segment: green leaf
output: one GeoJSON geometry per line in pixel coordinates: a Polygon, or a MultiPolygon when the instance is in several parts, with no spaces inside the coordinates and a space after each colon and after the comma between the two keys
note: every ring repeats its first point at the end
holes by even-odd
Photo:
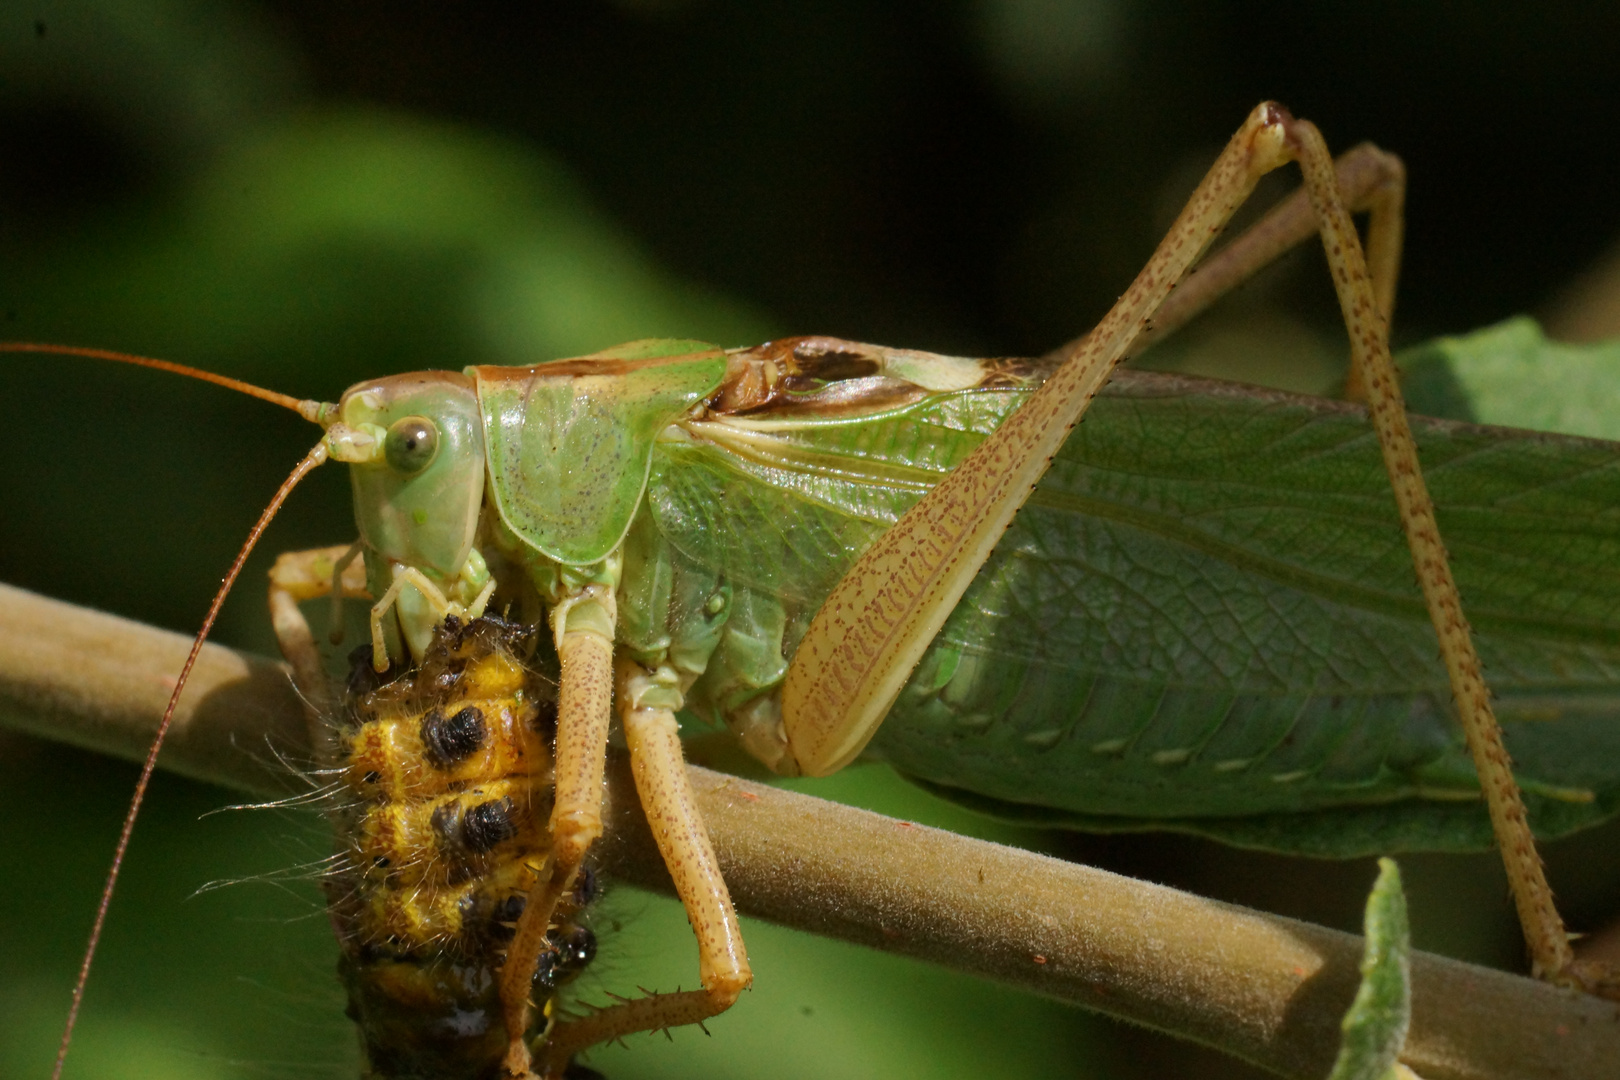
{"type": "Polygon", "coordinates": [[[1394,1080],[1398,1056],[1404,1044],[1410,1020],[1409,941],[1407,912],[1399,871],[1394,861],[1386,858],[1379,860],[1380,872],[1367,902],[1365,920],[1366,940],[1361,983],[1354,1001],[1342,1022],[1343,1042],[1329,1080],[1394,1080]]]}
{"type": "Polygon", "coordinates": [[[1491,424],[1607,439],[1620,439],[1620,409],[1616,408],[1620,374],[1620,341],[1588,345],[1566,345],[1548,340],[1534,319],[1522,316],[1463,336],[1441,338],[1402,353],[1397,362],[1403,370],[1408,406],[1413,412],[1491,424]]]}
{"type": "MultiPolygon", "coordinates": [[[[1494,844],[1494,835],[1482,804],[1476,800],[1441,802],[1415,800],[1369,806],[1348,805],[1313,811],[1222,816],[1147,817],[1084,813],[996,798],[911,777],[922,786],[953,803],[1009,824],[1102,833],[1172,832],[1205,837],[1234,847],[1320,858],[1351,859],[1387,853],[1484,851],[1494,844]]],[[[1576,803],[1525,793],[1525,802],[1537,836],[1543,840],[1560,838],[1605,820],[1617,810],[1614,793],[1606,791],[1595,803],[1576,803]]]]}

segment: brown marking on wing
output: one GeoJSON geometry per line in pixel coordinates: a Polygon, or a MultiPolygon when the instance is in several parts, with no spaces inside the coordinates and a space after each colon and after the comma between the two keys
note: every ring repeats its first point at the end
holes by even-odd
{"type": "Polygon", "coordinates": [[[731,365],[724,383],[709,401],[710,410],[724,415],[749,416],[770,415],[807,408],[847,407],[853,397],[846,389],[829,398],[820,398],[825,386],[878,375],[883,367],[882,349],[825,336],[801,336],[772,341],[730,353],[731,365]]]}
{"type": "MultiPolygon", "coordinates": [[[[934,361],[942,367],[962,362],[936,354],[891,348],[820,335],[780,339],[731,352],[727,379],[706,404],[713,413],[757,419],[790,417],[795,414],[812,413],[821,418],[853,417],[903,407],[938,391],[893,373],[902,361],[913,368],[934,361]]],[[[983,375],[977,382],[959,389],[995,389],[1039,385],[1050,368],[1044,361],[1020,358],[998,358],[976,361],[983,375]]]]}
{"type": "Polygon", "coordinates": [[[1057,365],[1042,358],[999,357],[980,360],[979,364],[984,374],[976,389],[998,389],[1039,386],[1057,365]]]}

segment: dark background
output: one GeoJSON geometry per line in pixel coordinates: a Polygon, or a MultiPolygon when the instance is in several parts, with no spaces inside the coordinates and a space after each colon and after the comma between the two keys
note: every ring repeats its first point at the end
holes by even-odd
{"type": "MultiPolygon", "coordinates": [[[[822,4],[655,0],[558,4],[129,2],[106,6],[7,2],[0,16],[0,336],[141,350],[327,400],[358,379],[397,370],[548,359],[650,334],[709,338],[729,345],[805,331],[967,354],[1040,353],[1086,329],[1126,285],[1200,173],[1255,102],[1272,96],[1318,122],[1335,149],[1369,138],[1404,156],[1411,178],[1397,342],[1466,330],[1529,310],[1569,333],[1592,331],[1560,297],[1620,237],[1620,10],[1611,4],[1182,4],[1063,0],[822,4]]],[[[8,439],[0,511],[0,580],[190,631],[258,506],[315,435],[297,419],[213,389],[90,363],[7,355],[0,362],[8,439]]],[[[354,1069],[310,876],[286,869],[324,854],[318,822],[246,813],[190,820],[228,795],[170,780],[143,821],[86,1016],[80,1075],[346,1075],[354,1069]],[[205,880],[278,874],[295,880],[183,899],[205,880]]],[[[967,1075],[993,1069],[1055,1076],[1252,1075],[1241,1066],[986,986],[751,926],[760,988],[706,1040],[695,1034],[598,1057],[608,1074],[967,1075]]],[[[0,1075],[40,1074],[132,773],[124,766],[5,736],[6,869],[0,875],[0,1075]]],[[[1343,358],[1321,257],[1305,250],[1230,300],[1157,362],[1324,391],[1343,358]]],[[[1293,862],[1182,841],[1017,836],[1013,838],[1200,891],[1353,928],[1371,866],[1293,862]]],[[[1484,857],[1406,859],[1419,945],[1506,966],[1522,963],[1498,868],[1484,857]]],[[[693,978],[679,913],[634,894],[621,901],[595,992],[693,978]]],[[[1575,923],[1593,928],[1620,907],[1620,885],[1603,869],[1612,831],[1553,848],[1554,877],[1575,923]]],[[[267,551],[346,539],[345,480],[332,469],[294,498],[267,551]]],[[[259,586],[265,555],[221,622],[225,641],[269,650],[259,586]]],[[[866,767],[837,791],[916,818],[945,815],[866,767]]]]}

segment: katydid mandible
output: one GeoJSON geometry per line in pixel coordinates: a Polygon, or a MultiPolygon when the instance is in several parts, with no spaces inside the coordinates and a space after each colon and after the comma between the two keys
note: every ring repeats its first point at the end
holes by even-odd
{"type": "MultiPolygon", "coordinates": [[[[369,597],[376,664],[422,656],[441,622],[480,616],[489,604],[543,604],[561,663],[552,857],[529,889],[501,979],[509,1077],[558,1072],[576,1050],[634,1031],[697,1022],[726,1009],[752,980],[735,915],[686,783],[674,714],[688,707],[725,718],[749,749],[778,771],[825,775],[858,756],[1089,403],[1125,354],[1169,330],[1275,253],[1320,230],[1381,447],[1539,974],[1590,988],[1602,977],[1576,964],[1544,881],[1425,492],[1388,357],[1387,335],[1400,247],[1400,165],[1370,149],[1348,156],[1338,176],[1316,129],[1269,103],[1258,107],[1232,139],[1140,276],[1093,332],[1074,344],[1029,399],[860,555],[788,639],[775,632],[785,671],[752,664],[741,640],[723,641],[719,630],[757,597],[705,577],[659,544],[641,510],[656,452],[715,448],[774,467],[794,463],[770,457],[771,407],[816,378],[814,345],[725,352],[691,343],[638,343],[584,358],[526,368],[397,376],[355,386],[334,406],[255,391],[324,426],[325,434],[275,497],[247,547],[301,476],[330,457],[351,463],[361,540],[351,549],[284,557],[272,580],[275,627],[301,684],[316,684],[321,664],[296,602],[330,594],[369,597]],[[552,918],[601,828],[602,769],[612,707],[618,703],[640,795],[698,937],[703,990],[647,997],[560,1025],[539,1048],[528,1044],[528,988],[552,918]],[[1309,206],[1297,197],[1173,294],[1262,175],[1292,160],[1301,163],[1309,206]],[[1366,260],[1344,202],[1373,212],[1366,260]]],[[[937,359],[876,349],[885,392],[904,380],[920,391],[966,390],[986,382],[937,359]]]]}

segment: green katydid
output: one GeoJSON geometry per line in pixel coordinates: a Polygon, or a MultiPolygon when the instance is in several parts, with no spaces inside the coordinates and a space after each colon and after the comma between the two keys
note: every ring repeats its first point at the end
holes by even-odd
{"type": "MultiPolygon", "coordinates": [[[[336,407],[281,399],[328,429],[265,516],[301,475],[330,455],[352,463],[377,659],[417,650],[443,616],[478,614],[494,595],[503,563],[549,610],[563,664],[556,865],[529,897],[509,966],[507,1029],[524,1029],[525,986],[548,919],[594,836],[609,705],[616,692],[632,754],[647,770],[642,799],[681,828],[660,838],[700,938],[705,990],[634,1002],[565,1028],[545,1051],[554,1067],[572,1050],[637,1028],[692,1022],[726,1007],[750,977],[724,887],[682,788],[673,713],[682,706],[727,720],[756,754],[787,771],[828,772],[857,755],[893,705],[897,724],[883,739],[890,757],[925,780],[1092,815],[1138,783],[1144,760],[1161,778],[1199,752],[1213,771],[1168,803],[1157,792],[1123,814],[1173,819],[1383,802],[1441,792],[1455,761],[1363,757],[1377,776],[1350,779],[1321,772],[1328,748],[1296,752],[1296,769],[1278,742],[1213,751],[1214,731],[1239,703],[1176,700],[1168,678],[1145,711],[1099,679],[1079,688],[1053,684],[1050,659],[1029,656],[1010,685],[970,623],[1021,588],[1001,536],[1096,391],[1157,312],[1161,334],[1179,317],[1161,305],[1263,172],[1302,156],[1360,364],[1383,360],[1399,235],[1398,198],[1373,225],[1375,296],[1318,136],[1273,106],[1261,106],[1235,138],[1135,286],[1061,365],[988,366],[812,339],[728,353],[687,343],[644,343],[560,365],[384,379],[352,389],[336,407]],[[1060,741],[1091,763],[1122,762],[1127,779],[1094,795],[1048,773],[1060,741]],[[1000,722],[1017,698],[1039,722],[1065,711],[1086,736],[1000,722]],[[975,777],[961,733],[986,732],[1003,744],[999,761],[975,777]],[[733,508],[751,528],[716,528],[712,516],[733,508]],[[956,433],[947,445],[917,444],[918,431],[956,433]],[[771,520],[797,499],[791,530],[771,520]],[[936,729],[942,717],[956,727],[956,747],[936,729]]],[[[1541,969],[1568,978],[1568,950],[1555,914],[1536,892],[1534,849],[1521,861],[1541,969]]],[[[290,564],[278,584],[286,601],[342,589],[342,567],[323,554],[290,564]]],[[[1445,577],[1423,495],[1412,492],[1425,582],[1445,577]]],[[[1326,687],[1312,680],[1286,716],[1278,704],[1245,728],[1278,737],[1326,687]]],[[[1402,422],[1390,375],[1373,370],[1374,413],[1398,444],[1402,422]]],[[[1047,481],[1034,500],[1072,518],[1100,501],[1047,481]]],[[[298,635],[296,605],[281,603],[276,618],[296,667],[314,663],[298,635]]],[[[1187,313],[1222,284],[1214,268],[1197,288],[1182,288],[1187,313]]],[[[529,1047],[514,1039],[507,1064],[513,1076],[527,1073],[529,1047]]],[[[1454,599],[1437,586],[1443,626],[1461,623],[1454,599]]],[[[1397,448],[1394,470],[1410,486],[1417,473],[1397,448]]],[[[1553,801],[1584,796],[1543,782],[1553,801]]],[[[1344,719],[1328,718],[1336,740],[1349,739],[1344,719]]],[[[1484,785],[1490,798],[1507,793],[1498,776],[1484,785]]],[[[1384,734],[1402,752],[1409,728],[1384,734]]],[[[1458,694],[1477,703],[1483,690],[1468,684],[1458,694]]],[[[1471,664],[1453,664],[1466,685],[1471,664]]]]}

